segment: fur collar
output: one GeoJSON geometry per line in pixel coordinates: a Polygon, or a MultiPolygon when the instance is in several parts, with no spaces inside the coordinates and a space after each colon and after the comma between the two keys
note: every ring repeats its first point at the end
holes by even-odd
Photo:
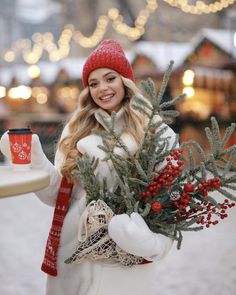
{"type": "MultiPolygon", "coordinates": [[[[116,114],[115,119],[115,130],[116,132],[120,132],[125,126],[125,122],[124,117],[125,111],[122,107],[116,114]]],[[[107,129],[102,119],[103,117],[107,122],[111,122],[111,115],[104,110],[100,108],[95,113],[95,117],[98,122],[107,130],[107,129]]]]}

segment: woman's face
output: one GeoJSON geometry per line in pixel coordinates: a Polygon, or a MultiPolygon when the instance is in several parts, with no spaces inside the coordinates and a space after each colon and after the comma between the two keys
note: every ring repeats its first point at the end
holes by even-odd
{"type": "Polygon", "coordinates": [[[110,113],[113,111],[117,111],[121,108],[123,100],[125,96],[125,89],[120,75],[115,71],[108,68],[99,68],[90,73],[88,80],[89,90],[90,90],[90,94],[94,102],[100,107],[110,113]]]}

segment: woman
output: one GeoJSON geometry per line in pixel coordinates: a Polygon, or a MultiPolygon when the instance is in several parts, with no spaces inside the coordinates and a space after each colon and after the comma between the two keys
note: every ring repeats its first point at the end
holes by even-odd
{"type": "MultiPolygon", "coordinates": [[[[86,259],[78,264],[64,264],[65,260],[72,255],[78,243],[78,233],[81,217],[86,207],[86,192],[72,173],[76,166],[76,158],[85,153],[92,157],[100,158],[99,164],[96,172],[101,180],[105,177],[111,189],[114,183],[114,172],[110,163],[101,160],[105,157],[105,153],[97,146],[102,144],[102,137],[90,133],[93,128],[106,128],[100,114],[107,120],[111,119],[111,112],[116,112],[115,127],[116,132],[123,130],[122,138],[132,155],[136,152],[138,144],[142,141],[146,119],[132,108],[133,99],[134,95],[141,95],[134,83],[134,78],[131,66],[126,57],[120,44],[113,40],[104,40],[91,54],[86,61],[83,70],[83,79],[84,89],[80,95],[78,108],[63,130],[55,158],[55,167],[48,161],[42,150],[38,137],[34,134],[32,145],[32,167],[49,171],[51,178],[49,187],[41,191],[35,192],[40,199],[48,205],[55,206],[55,210],[52,225],[47,244],[42,270],[48,274],[46,295],[104,295],[117,294],[154,295],[158,294],[157,273],[158,261],[166,255],[171,247],[172,241],[165,236],[151,232],[142,218],[137,212],[129,216],[125,214],[113,216],[108,226],[109,235],[119,247],[128,253],[145,258],[149,263],[126,267],[109,259],[105,261],[86,259]]],[[[9,146],[8,139],[5,133],[1,140],[1,148],[4,154],[9,157],[9,146]]],[[[163,136],[169,136],[173,142],[176,134],[169,128],[163,136]]],[[[125,153],[120,154],[125,157],[125,153]]]]}

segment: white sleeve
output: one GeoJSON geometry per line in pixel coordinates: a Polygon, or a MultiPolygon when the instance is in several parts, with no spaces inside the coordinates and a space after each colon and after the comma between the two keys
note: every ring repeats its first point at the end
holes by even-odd
{"type": "MultiPolygon", "coordinates": [[[[55,206],[56,199],[58,194],[62,177],[60,173],[60,169],[64,159],[64,156],[58,148],[55,155],[55,165],[54,165],[45,157],[44,161],[40,164],[40,169],[41,169],[48,172],[50,176],[50,182],[49,186],[42,190],[38,191],[35,192],[36,195],[41,201],[50,206],[55,206]]],[[[62,139],[69,134],[69,130],[67,125],[66,125],[62,132],[61,139],[62,139]]]]}

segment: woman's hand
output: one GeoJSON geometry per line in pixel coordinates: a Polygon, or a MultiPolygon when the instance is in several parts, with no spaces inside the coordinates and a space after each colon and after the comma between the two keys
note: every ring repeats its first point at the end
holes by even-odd
{"type": "Polygon", "coordinates": [[[116,215],[112,218],[108,226],[108,231],[109,235],[114,242],[122,249],[128,253],[145,258],[148,260],[159,260],[165,256],[171,247],[173,241],[169,238],[163,235],[154,233],[149,229],[146,223],[142,217],[137,213],[133,213],[129,216],[126,214],[116,215]]]}
{"type": "MultiPolygon", "coordinates": [[[[43,169],[44,165],[45,165],[45,161],[48,161],[45,154],[44,154],[38,135],[34,134],[32,136],[31,159],[31,164],[32,168],[37,169],[43,169]]],[[[1,151],[5,157],[9,160],[10,163],[11,159],[10,144],[9,140],[8,131],[2,135],[0,142],[0,147],[1,151]]]]}

